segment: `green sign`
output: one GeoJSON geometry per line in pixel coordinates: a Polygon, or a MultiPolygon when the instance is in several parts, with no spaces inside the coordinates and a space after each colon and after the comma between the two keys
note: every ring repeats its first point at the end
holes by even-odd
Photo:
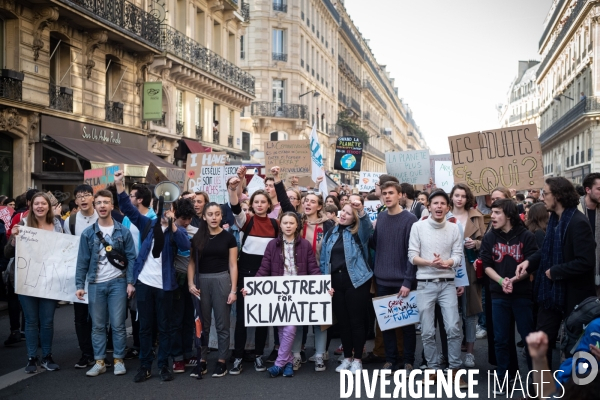
{"type": "Polygon", "coordinates": [[[142,119],[146,121],[153,121],[162,120],[162,82],[144,82],[143,89],[143,114],[142,119]]]}

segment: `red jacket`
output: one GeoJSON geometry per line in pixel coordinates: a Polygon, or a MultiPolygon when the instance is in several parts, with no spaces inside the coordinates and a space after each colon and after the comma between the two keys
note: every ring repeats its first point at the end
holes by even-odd
{"type": "MultiPolygon", "coordinates": [[[[255,276],[284,276],[284,259],[282,256],[282,247],[283,243],[281,238],[276,238],[269,242],[266,249],[259,269],[255,276]]],[[[295,243],[295,252],[297,275],[320,275],[321,271],[318,265],[310,242],[298,236],[295,243]]]]}

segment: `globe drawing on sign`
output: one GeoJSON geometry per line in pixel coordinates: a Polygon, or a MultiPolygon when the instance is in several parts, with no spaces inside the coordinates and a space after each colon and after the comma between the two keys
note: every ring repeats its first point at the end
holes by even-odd
{"type": "Polygon", "coordinates": [[[349,170],[351,170],[356,164],[356,159],[354,155],[350,154],[345,154],[341,159],[341,165],[344,169],[349,170]]]}

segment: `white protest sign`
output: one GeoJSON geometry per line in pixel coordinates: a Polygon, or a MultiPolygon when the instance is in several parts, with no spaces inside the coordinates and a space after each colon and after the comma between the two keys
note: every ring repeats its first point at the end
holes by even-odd
{"type": "Polygon", "coordinates": [[[332,325],[332,298],[328,292],[331,288],[331,275],[309,275],[304,276],[256,277],[244,278],[244,287],[247,291],[245,298],[244,320],[246,327],[252,326],[321,325],[332,325]]]}
{"type": "Polygon", "coordinates": [[[248,194],[250,197],[256,191],[265,189],[265,186],[264,179],[259,176],[258,174],[255,174],[248,184],[247,186],[248,194]]]}
{"type": "Polygon", "coordinates": [[[435,161],[435,175],[434,180],[436,185],[438,189],[443,189],[446,193],[450,193],[454,185],[453,172],[452,165],[452,161],[435,161]]]}
{"type": "Polygon", "coordinates": [[[88,301],[79,301],[75,295],[76,289],[75,276],[80,237],[69,235],[34,228],[21,226],[16,239],[15,272],[15,292],[18,294],[41,298],[83,303],[88,301]]]}
{"type": "Polygon", "coordinates": [[[393,152],[386,152],[385,154],[387,173],[398,178],[401,183],[418,184],[426,184],[429,182],[430,174],[430,165],[429,150],[417,150],[413,151],[393,152]]]}
{"type": "Polygon", "coordinates": [[[207,193],[211,201],[223,204],[228,201],[226,182],[229,177],[236,175],[237,170],[237,166],[233,166],[225,165],[227,161],[227,153],[195,153],[193,154],[188,154],[186,166],[186,180],[187,178],[186,190],[195,191],[203,191],[207,193]]]}
{"type": "Polygon", "coordinates": [[[368,214],[372,224],[373,223],[377,220],[378,213],[377,211],[381,204],[379,201],[365,201],[364,204],[364,209],[367,214],[368,214]]]}
{"type": "Polygon", "coordinates": [[[375,190],[375,184],[379,182],[379,177],[385,173],[381,172],[362,172],[361,170],[359,182],[357,186],[359,192],[370,192],[371,190],[375,190]]]}
{"type": "Polygon", "coordinates": [[[416,299],[418,295],[418,291],[411,291],[407,297],[400,297],[396,294],[374,298],[372,301],[379,327],[382,331],[413,324],[420,323],[416,299]]]}
{"type": "Polygon", "coordinates": [[[469,280],[467,274],[466,266],[464,256],[461,262],[461,265],[455,268],[454,267],[455,273],[455,286],[459,287],[460,286],[469,286],[469,280]]]}

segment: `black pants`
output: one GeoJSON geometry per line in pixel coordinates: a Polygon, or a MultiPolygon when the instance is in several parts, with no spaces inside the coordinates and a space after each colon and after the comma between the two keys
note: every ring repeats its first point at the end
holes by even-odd
{"type": "Polygon", "coordinates": [[[92,327],[92,323],[87,304],[79,303],[73,303],[74,311],[74,318],[76,333],[80,349],[83,354],[90,357],[94,357],[94,353],[91,339],[92,327]]]}
{"type": "MultiPolygon", "coordinates": [[[[236,305],[236,324],[234,338],[234,358],[243,358],[244,351],[247,338],[247,334],[244,317],[245,305],[244,298],[241,294],[237,296],[236,305]]],[[[255,327],[255,355],[259,357],[263,355],[268,333],[268,327],[255,327]]],[[[237,292],[239,293],[243,286],[245,277],[254,277],[257,271],[251,271],[243,268],[239,268],[238,271],[237,292]]]]}
{"type": "Polygon", "coordinates": [[[368,315],[367,307],[371,306],[370,295],[370,280],[357,288],[354,287],[347,271],[342,272],[334,272],[332,275],[332,286],[334,293],[332,301],[333,310],[340,325],[340,334],[345,358],[352,358],[361,359],[366,341],[368,315]]]}
{"type": "Polygon", "coordinates": [[[552,369],[552,354],[558,335],[563,317],[563,313],[559,311],[545,309],[541,306],[538,310],[536,331],[542,331],[548,335],[548,345],[547,358],[550,369],[552,369]]]}
{"type": "MultiPolygon", "coordinates": [[[[21,313],[21,309],[19,301],[18,296],[14,291],[12,284],[8,283],[6,286],[8,309],[10,324],[10,331],[20,331],[21,327],[20,320],[21,313]]],[[[24,325],[23,328],[24,331],[24,325]]]]}

